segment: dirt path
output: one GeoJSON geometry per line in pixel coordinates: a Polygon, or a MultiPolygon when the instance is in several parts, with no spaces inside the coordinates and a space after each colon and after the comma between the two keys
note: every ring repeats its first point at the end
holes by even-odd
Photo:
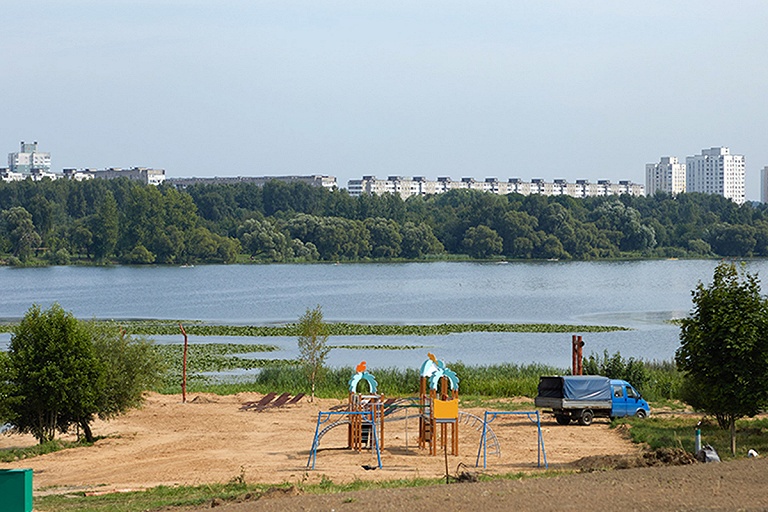
{"type": "MultiPolygon", "coordinates": [[[[187,403],[181,403],[180,396],[150,394],[144,407],[110,422],[95,422],[94,435],[105,437],[91,447],[66,450],[2,466],[34,469],[33,485],[37,492],[61,492],[68,489],[87,489],[103,491],[146,488],[161,485],[192,485],[243,478],[250,483],[318,482],[324,477],[339,483],[359,479],[382,480],[422,477],[442,477],[445,469],[443,456],[430,457],[416,447],[418,424],[414,418],[386,422],[384,436],[383,469],[366,471],[361,466],[376,466],[375,456],[369,451],[358,453],[343,449],[346,444],[346,427],[334,429],[323,438],[314,471],[307,471],[306,466],[319,412],[343,404],[337,400],[319,400],[313,404],[303,401],[293,406],[256,412],[239,410],[242,403],[260,398],[257,394],[221,396],[203,394],[191,395],[187,403]]],[[[584,456],[636,453],[639,449],[602,421],[589,427],[561,426],[547,418],[541,423],[549,468],[561,468],[584,456]]],[[[502,455],[489,457],[487,473],[506,473],[516,471],[537,472],[537,429],[524,417],[500,417],[492,425],[501,446],[502,455]]],[[[460,435],[460,456],[448,458],[451,473],[462,463],[474,469],[481,433],[470,426],[463,426],[460,435]]],[[[0,447],[22,446],[35,443],[31,436],[0,436],[0,447]]],[[[462,409],[482,417],[484,409],[462,409]]]]}

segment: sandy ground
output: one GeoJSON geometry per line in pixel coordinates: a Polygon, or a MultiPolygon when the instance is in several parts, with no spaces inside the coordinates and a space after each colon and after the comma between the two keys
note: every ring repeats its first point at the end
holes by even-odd
{"type": "MultiPolygon", "coordinates": [[[[382,469],[366,470],[362,466],[376,466],[376,456],[369,450],[354,452],[346,449],[346,426],[331,430],[322,439],[314,470],[308,470],[307,465],[319,411],[327,411],[346,402],[325,399],[257,412],[240,410],[241,404],[259,399],[258,393],[224,396],[193,394],[183,404],[179,395],[149,394],[144,407],[108,422],[95,421],[93,433],[102,438],[91,447],[71,449],[3,465],[2,468],[33,468],[33,487],[37,494],[70,490],[106,491],[147,488],[159,485],[195,485],[243,478],[250,483],[318,482],[324,477],[340,483],[358,479],[383,480],[420,477],[442,477],[445,472],[444,455],[432,456],[417,448],[418,422],[413,416],[405,420],[407,410],[392,415],[393,420],[385,423],[382,469]]],[[[636,453],[640,450],[617,431],[609,429],[607,421],[598,420],[589,427],[557,425],[551,417],[542,417],[542,430],[546,454],[550,469],[564,468],[576,460],[589,455],[612,455],[636,453]]],[[[501,456],[488,456],[486,473],[537,472],[537,428],[523,416],[500,416],[491,425],[499,441],[501,456]]],[[[449,470],[453,475],[461,463],[474,470],[481,436],[480,423],[460,425],[460,456],[449,456],[449,470]]],[[[0,448],[35,444],[30,436],[4,435],[0,437],[0,448]]],[[[482,417],[485,409],[460,409],[482,417]]]]}

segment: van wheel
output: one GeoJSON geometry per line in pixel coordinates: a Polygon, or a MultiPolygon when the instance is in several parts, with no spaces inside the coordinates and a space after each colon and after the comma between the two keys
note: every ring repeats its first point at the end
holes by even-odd
{"type": "Polygon", "coordinates": [[[579,422],[581,425],[585,426],[589,426],[592,422],[594,415],[592,411],[588,409],[583,411],[580,417],[579,422]]]}
{"type": "Polygon", "coordinates": [[[646,418],[647,414],[645,410],[642,409],[638,409],[635,415],[636,418],[642,419],[646,418]]]}
{"type": "Polygon", "coordinates": [[[556,421],[559,425],[567,425],[569,424],[571,420],[569,416],[560,415],[556,415],[555,417],[556,421]]]}

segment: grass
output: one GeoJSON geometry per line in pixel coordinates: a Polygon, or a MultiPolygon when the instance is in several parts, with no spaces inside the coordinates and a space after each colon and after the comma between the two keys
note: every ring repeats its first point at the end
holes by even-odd
{"type": "MultiPolygon", "coordinates": [[[[563,374],[566,370],[537,364],[529,365],[506,364],[485,366],[467,366],[460,363],[453,363],[448,366],[459,374],[461,380],[460,385],[462,396],[472,395],[504,398],[524,396],[533,398],[536,394],[539,376],[547,374],[563,374]]],[[[202,378],[193,378],[188,381],[188,392],[209,392],[219,394],[232,394],[242,392],[286,392],[294,394],[307,391],[307,377],[299,365],[282,364],[280,365],[266,365],[254,376],[232,381],[214,381],[202,378]]],[[[375,375],[380,391],[389,396],[414,396],[418,394],[419,376],[417,369],[384,368],[376,370],[375,375]]],[[[355,372],[351,367],[327,368],[324,377],[317,383],[316,396],[328,398],[345,398],[348,393],[348,380],[355,372]]],[[[172,394],[180,392],[180,379],[176,378],[158,391],[163,393],[172,394]]]]}
{"type": "Polygon", "coordinates": [[[39,444],[27,447],[0,449],[0,462],[7,463],[34,457],[70,448],[74,448],[91,445],[90,443],[80,442],[69,442],[54,439],[54,440],[39,444]]]}
{"type": "MultiPolygon", "coordinates": [[[[348,483],[338,484],[323,476],[318,484],[306,484],[302,482],[273,485],[247,484],[242,474],[236,476],[227,484],[216,484],[196,486],[158,487],[143,491],[107,494],[99,496],[86,496],[81,492],[44,496],[35,499],[35,510],[42,512],[53,511],[104,512],[135,512],[186,507],[203,506],[216,500],[219,504],[239,500],[256,499],[266,493],[281,490],[287,491],[294,488],[301,494],[332,494],[373,489],[389,489],[423,487],[444,484],[444,478],[430,479],[423,478],[377,481],[355,480],[348,483]]],[[[479,475],[480,481],[507,480],[555,476],[563,472],[552,472],[534,474],[516,473],[490,476],[479,475]]],[[[347,497],[344,503],[355,503],[357,498],[347,497]]]]}
{"type": "MultiPolygon", "coordinates": [[[[721,459],[726,460],[733,459],[730,450],[730,435],[728,431],[720,428],[714,419],[707,417],[702,420],[702,416],[694,415],[684,415],[671,417],[651,417],[644,420],[630,419],[615,420],[612,425],[617,426],[625,423],[631,425],[629,431],[632,442],[647,444],[652,449],[665,447],[682,448],[690,453],[694,452],[694,440],[697,423],[701,420],[701,439],[702,445],[708,444],[714,447],[721,459]]],[[[768,454],[768,418],[748,419],[737,420],[736,444],[737,448],[736,458],[746,458],[748,449],[753,449],[762,454],[768,454]]]]}

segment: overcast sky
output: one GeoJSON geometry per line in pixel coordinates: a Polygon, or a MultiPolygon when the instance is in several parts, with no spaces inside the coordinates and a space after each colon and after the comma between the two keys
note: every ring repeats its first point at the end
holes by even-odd
{"type": "Polygon", "coordinates": [[[747,158],[747,199],[759,199],[759,170],[768,164],[768,4],[765,0],[713,1],[709,0],[581,1],[448,0],[308,1],[275,0],[0,0],[0,155],[18,150],[20,141],[39,141],[39,150],[51,152],[53,169],[147,166],[166,169],[166,176],[325,174],[337,176],[340,186],[365,174],[463,178],[511,178],[645,180],[644,165],[670,155],[683,159],[711,146],[725,146],[747,158]]]}

